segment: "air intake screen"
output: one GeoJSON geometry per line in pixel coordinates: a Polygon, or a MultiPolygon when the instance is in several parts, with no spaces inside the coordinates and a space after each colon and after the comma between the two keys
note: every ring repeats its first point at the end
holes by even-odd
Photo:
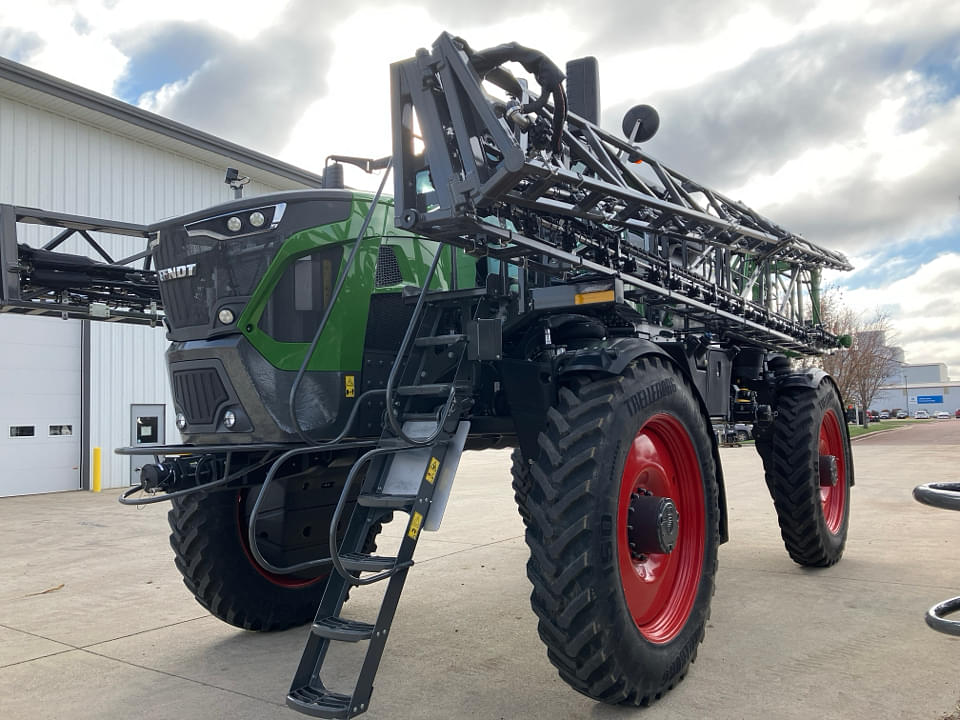
{"type": "Polygon", "coordinates": [[[208,425],[214,422],[218,408],[229,399],[216,370],[211,368],[204,369],[176,371],[172,374],[174,398],[186,417],[189,424],[208,425]]]}
{"type": "Polygon", "coordinates": [[[379,250],[378,259],[375,276],[375,287],[383,287],[397,284],[403,280],[402,274],[397,260],[395,251],[393,245],[380,245],[379,250]]]}

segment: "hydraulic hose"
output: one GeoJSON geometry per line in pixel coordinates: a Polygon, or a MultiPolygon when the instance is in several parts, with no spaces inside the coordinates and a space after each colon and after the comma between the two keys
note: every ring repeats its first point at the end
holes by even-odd
{"type": "Polygon", "coordinates": [[[517,62],[533,75],[541,88],[540,96],[520,108],[521,113],[538,112],[544,108],[549,98],[553,97],[553,112],[551,148],[556,154],[562,151],[562,131],[567,115],[567,100],[563,85],[566,76],[555,63],[542,52],[512,42],[475,52],[464,39],[457,37],[455,41],[462,51],[466,54],[471,65],[477,73],[516,96],[520,96],[519,85],[513,77],[499,66],[507,62],[517,62]]]}
{"type": "MultiPolygon", "coordinates": [[[[296,410],[296,397],[307,368],[317,346],[341,291],[351,270],[360,246],[365,236],[390,173],[393,161],[392,156],[386,164],[385,171],[347,260],[328,302],[311,343],[304,357],[290,390],[288,401],[288,411],[296,433],[305,444],[315,446],[324,444],[310,438],[300,425],[296,410]]],[[[355,407],[360,406],[358,397],[355,407]]]]}

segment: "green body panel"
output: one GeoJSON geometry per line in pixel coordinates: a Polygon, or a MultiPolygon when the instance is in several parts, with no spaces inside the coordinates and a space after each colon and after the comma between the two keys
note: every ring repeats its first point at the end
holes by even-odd
{"type": "MultiPolygon", "coordinates": [[[[370,207],[371,197],[358,194],[353,201],[350,219],[346,221],[313,228],[296,233],[288,238],[261,279],[237,323],[251,344],[274,366],[282,370],[298,370],[309,347],[308,343],[279,342],[260,329],[259,322],[270,297],[287,267],[297,259],[332,244],[344,245],[344,251],[337,277],[342,273],[352,245],[370,207]]],[[[388,216],[392,217],[392,204],[380,202],[358,251],[353,266],[329,318],[321,340],[308,366],[310,371],[360,370],[361,366],[370,295],[373,289],[378,249],[388,216]]]]}
{"type": "MultiPolygon", "coordinates": [[[[411,286],[421,287],[437,250],[440,244],[392,227],[388,225],[389,234],[384,240],[384,244],[393,246],[403,280],[396,284],[377,288],[374,292],[397,292],[404,286],[411,286]]],[[[465,254],[461,248],[455,248],[455,254],[457,270],[457,289],[476,288],[476,259],[465,254]]],[[[430,284],[431,290],[444,291],[452,289],[452,277],[450,247],[441,256],[437,270],[430,284]]]]}
{"type": "MultiPolygon", "coordinates": [[[[320,341],[307,367],[311,371],[361,372],[371,293],[399,292],[406,285],[421,286],[439,244],[393,227],[394,208],[392,199],[381,199],[359,248],[354,263],[332,310],[320,341]],[[403,280],[396,285],[374,288],[380,243],[393,246],[403,280]]],[[[259,327],[261,317],[285,270],[298,259],[332,245],[343,245],[343,255],[334,283],[344,271],[352,246],[370,208],[372,195],[357,193],[354,197],[350,216],[346,221],[315,227],[295,233],[286,240],[255,289],[249,301],[237,321],[237,325],[253,347],[277,369],[289,371],[298,371],[310,343],[282,342],[274,339],[259,327]]],[[[476,261],[458,249],[456,253],[458,288],[476,287],[476,261]]],[[[430,287],[434,290],[450,290],[452,277],[450,252],[444,252],[430,287]]]]}

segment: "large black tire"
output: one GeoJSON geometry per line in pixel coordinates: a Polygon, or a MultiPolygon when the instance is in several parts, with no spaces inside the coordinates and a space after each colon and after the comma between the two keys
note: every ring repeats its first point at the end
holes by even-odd
{"type": "Polygon", "coordinates": [[[761,454],[764,464],[767,485],[774,501],[783,540],[790,557],[799,564],[805,566],[826,567],[835,564],[843,554],[848,531],[852,461],[849,436],[841,403],[831,382],[825,378],[816,389],[790,388],[778,397],[778,410],[772,426],[769,441],[763,445],[761,454]],[[836,485],[821,486],[820,457],[835,456],[837,469],[836,485]]]}
{"type": "Polygon", "coordinates": [[[529,514],[527,508],[527,499],[533,481],[529,464],[524,458],[520,449],[516,447],[511,454],[512,468],[511,466],[512,484],[519,514],[526,527],[529,523],[529,514]]]}
{"type": "MultiPolygon", "coordinates": [[[[304,624],[313,619],[325,589],[329,568],[323,568],[312,575],[273,575],[258,566],[250,553],[247,538],[247,505],[252,505],[259,487],[239,491],[197,492],[173,500],[168,519],[171,529],[170,542],[175,554],[175,563],[183,578],[183,582],[200,604],[216,617],[239,628],[258,631],[277,631],[304,624]]],[[[326,537],[333,508],[329,506],[313,516],[312,523],[317,526],[317,535],[326,537]]],[[[375,539],[382,526],[379,522],[370,531],[365,548],[368,553],[376,548],[375,539]]],[[[328,557],[328,545],[325,541],[312,548],[312,557],[328,557]]],[[[267,556],[271,562],[282,566],[305,558],[301,557],[286,560],[281,556],[267,556]]]]}
{"type": "Polygon", "coordinates": [[[526,502],[530,517],[526,537],[531,553],[527,574],[534,586],[530,602],[539,619],[538,631],[560,676],[580,693],[607,703],[648,704],[676,685],[685,675],[699,648],[710,611],[719,542],[718,488],[708,424],[685,377],[670,362],[658,357],[641,358],[620,377],[591,380],[582,378],[560,391],[558,406],[549,410],[546,429],[540,436],[540,455],[532,469],[533,483],[526,502]],[[679,514],[679,535],[673,552],[639,555],[629,547],[627,520],[633,511],[634,493],[672,498],[679,514]]]}

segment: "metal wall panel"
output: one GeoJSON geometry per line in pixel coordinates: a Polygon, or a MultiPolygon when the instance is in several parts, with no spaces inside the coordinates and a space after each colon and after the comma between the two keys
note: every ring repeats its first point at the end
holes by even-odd
{"type": "MultiPolygon", "coordinates": [[[[226,157],[220,167],[59,114],[0,96],[0,202],[143,224],[231,200],[234,192],[223,183],[224,171],[232,162],[226,157]]],[[[103,487],[120,487],[129,484],[129,459],[113,455],[113,448],[130,444],[128,421],[130,404],[165,404],[168,442],[178,442],[163,353],[167,345],[163,330],[93,321],[90,325],[91,361],[90,446],[103,448],[103,487]]],[[[136,253],[143,247],[112,236],[98,235],[97,239],[115,259],[136,253]]],[[[254,178],[245,189],[245,197],[275,191],[268,174],[241,167],[241,172],[254,178]]],[[[20,226],[20,239],[36,246],[54,234],[47,228],[20,226]]],[[[29,322],[45,324],[54,333],[61,321],[35,317],[29,322]]],[[[83,251],[75,239],[63,246],[70,252],[83,251]]],[[[80,368],[80,343],[75,346],[76,364],[80,368]]],[[[17,378],[4,378],[4,382],[17,382],[17,378]]]]}

